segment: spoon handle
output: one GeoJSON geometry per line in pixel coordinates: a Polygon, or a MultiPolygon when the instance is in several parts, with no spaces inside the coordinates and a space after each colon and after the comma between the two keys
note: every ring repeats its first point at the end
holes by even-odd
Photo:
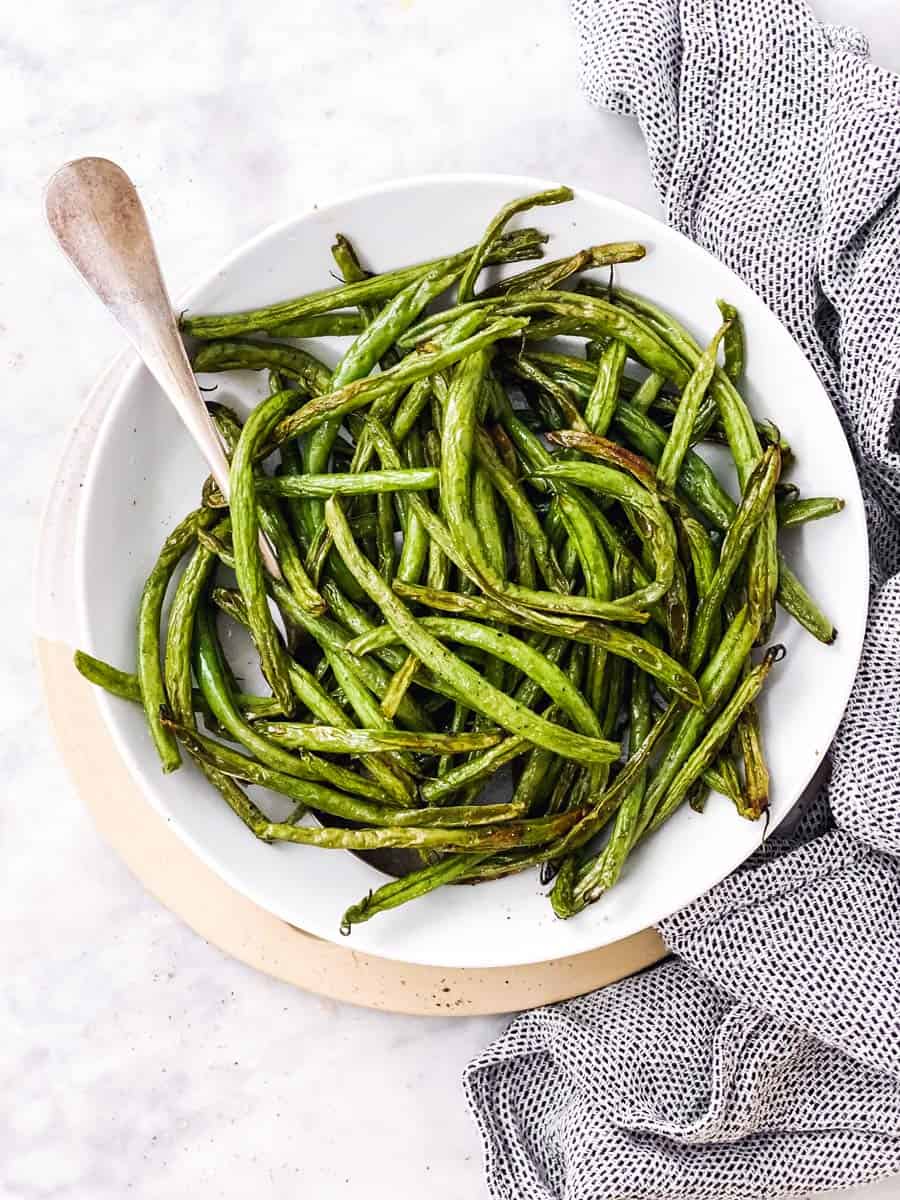
{"type": "MultiPolygon", "coordinates": [[[[229,493],[229,466],[217,433],[202,398],[180,336],[143,206],[130,177],[116,164],[104,158],[87,157],[66,164],[53,175],[45,191],[46,218],[60,248],[120,326],[180,416],[203,455],[226,500],[229,493]]],[[[281,575],[269,544],[261,539],[261,550],[267,567],[275,576],[281,575]]]]}

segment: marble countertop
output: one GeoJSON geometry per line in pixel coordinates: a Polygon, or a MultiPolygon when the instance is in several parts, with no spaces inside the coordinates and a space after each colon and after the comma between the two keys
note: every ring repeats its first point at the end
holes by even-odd
{"type": "MultiPolygon", "coordinates": [[[[263,8],[205,0],[141,4],[32,0],[4,18],[0,113],[6,167],[2,183],[5,243],[0,332],[7,375],[0,418],[0,462],[4,483],[0,535],[7,567],[0,595],[0,694],[5,796],[0,812],[4,865],[0,883],[3,982],[0,986],[0,1197],[108,1200],[266,1196],[445,1198],[484,1196],[479,1147],[458,1083],[463,1064],[505,1024],[504,1019],[413,1019],[342,1006],[294,990],[221,955],[155,902],[98,837],[73,792],[46,729],[31,651],[29,577],[41,506],[67,429],[96,373],[122,346],[119,334],[52,248],[41,218],[41,187],[56,165],[83,154],[105,155],[125,164],[143,193],[174,295],[205,275],[227,251],[269,223],[370,182],[411,174],[477,169],[552,176],[605,191],[655,213],[642,141],[631,122],[590,110],[578,91],[574,41],[563,0],[306,0],[273,0],[263,8]],[[601,139],[614,148],[615,178],[595,168],[593,150],[601,139]]],[[[817,0],[823,19],[851,22],[870,36],[875,60],[900,70],[896,0],[817,0]]],[[[866,1195],[895,1195],[890,1181],[866,1195]]]]}

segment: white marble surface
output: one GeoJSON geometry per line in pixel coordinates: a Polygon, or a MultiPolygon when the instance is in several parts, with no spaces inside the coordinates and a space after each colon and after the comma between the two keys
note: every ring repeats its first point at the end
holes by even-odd
{"type": "MultiPolygon", "coordinates": [[[[129,168],[147,203],[174,294],[210,270],[224,252],[273,220],[369,182],[406,174],[473,169],[526,172],[583,183],[655,211],[640,138],[629,122],[592,112],[580,98],[565,0],[272,0],[267,4],[158,0],[133,5],[104,0],[32,0],[3,13],[0,107],[4,247],[0,310],[5,382],[0,418],[0,538],[7,566],[0,594],[0,696],[4,797],[0,812],[0,947],[0,1198],[179,1199],[190,1191],[198,1197],[429,1197],[484,1196],[479,1149],[457,1082],[464,1062],[504,1025],[502,1019],[410,1019],[343,1007],[297,992],[225,958],[156,904],[99,840],[72,792],[45,727],[30,648],[28,579],[41,506],[66,429],[95,373],[121,346],[118,333],[53,251],[40,216],[40,187],[57,164],[83,154],[109,155],[129,168]],[[614,179],[593,168],[592,149],[601,138],[615,147],[620,166],[614,179]]],[[[823,19],[853,22],[869,35],[877,61],[900,70],[900,31],[895,0],[818,0],[823,19]]],[[[865,1194],[895,1195],[891,1181],[865,1194]]]]}

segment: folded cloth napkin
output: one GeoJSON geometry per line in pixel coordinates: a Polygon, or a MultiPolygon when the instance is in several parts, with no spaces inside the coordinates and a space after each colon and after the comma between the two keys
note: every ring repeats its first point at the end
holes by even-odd
{"type": "Polygon", "coordinates": [[[872,65],[860,34],[818,24],[802,0],[573,0],[587,92],[594,103],[637,118],[646,140],[655,183],[670,222],[730,265],[767,301],[800,343],[827,389],[853,448],[866,499],[873,569],[869,624],[859,676],[831,753],[831,777],[792,833],[773,838],[746,866],[660,928],[676,959],[594,995],[522,1015],[466,1070],[466,1090],[484,1141],[488,1182],[494,1197],[587,1200],[652,1197],[721,1200],[798,1195],[872,1180],[900,1169],[900,430],[895,420],[900,382],[900,78],[872,65]]]}

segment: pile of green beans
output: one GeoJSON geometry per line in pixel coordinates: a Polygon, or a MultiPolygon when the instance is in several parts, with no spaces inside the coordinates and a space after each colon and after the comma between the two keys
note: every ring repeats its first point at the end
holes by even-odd
{"type": "Polygon", "coordinates": [[[341,234],[332,249],[343,284],[245,313],[182,316],[196,372],[264,371],[268,393],[243,420],[218,397],[208,405],[231,465],[229,503],[211,480],[198,481],[199,505],[170,533],[147,577],[139,606],[134,674],[78,652],[75,665],[89,680],[143,709],[164,772],[190,759],[258,839],[357,851],[402,848],[416,855],[416,870],[373,891],[343,913],[342,930],[446,884],[492,880],[539,865],[555,914],[569,918],[614,886],[632,850],[686,802],[700,812],[710,789],[725,795],[742,818],[758,819],[768,810],[769,780],[755,702],[782,649],[763,650],[778,603],[819,641],[833,642],[836,631],[781,555],[778,532],[831,515],[844,506],[836,497],[804,497],[781,477],[793,455],[776,426],[751,414],[740,390],[746,351],[739,312],[717,300],[721,320],[705,345],[652,300],[588,273],[643,258],[643,246],[609,242],[484,282],[484,268],[540,258],[546,237],[533,228],[506,230],[516,214],[573,198],[561,187],[512,202],[493,217],[477,246],[424,263],[373,275],[341,234]],[[225,620],[247,628],[268,694],[240,691],[219,630],[225,620]],[[729,447],[734,478],[721,482],[700,451],[707,441],[729,447]],[[285,796],[294,808],[286,820],[271,819],[265,793],[285,796]],[[278,578],[266,573],[259,537],[268,539],[280,566],[278,578]]]}

